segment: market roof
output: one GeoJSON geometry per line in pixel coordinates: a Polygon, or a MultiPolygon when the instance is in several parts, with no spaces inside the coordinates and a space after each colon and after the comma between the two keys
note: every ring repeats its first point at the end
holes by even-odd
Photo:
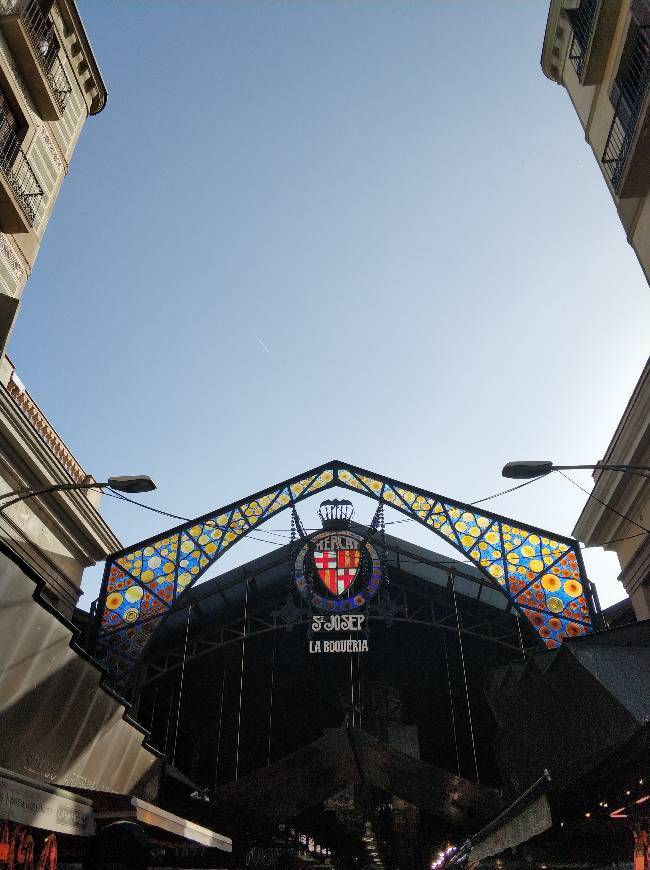
{"type": "Polygon", "coordinates": [[[295,817],[335,795],[352,784],[365,783],[402,799],[459,830],[474,830],[503,809],[504,805],[499,792],[450,773],[399,751],[356,728],[346,726],[327,730],[323,737],[291,755],[269,766],[219,788],[216,794],[216,799],[252,818],[263,817],[274,822],[281,822],[295,817]]]}

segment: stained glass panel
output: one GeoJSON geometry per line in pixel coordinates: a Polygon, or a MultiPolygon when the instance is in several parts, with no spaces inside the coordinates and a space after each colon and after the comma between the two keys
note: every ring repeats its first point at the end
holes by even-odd
{"type": "Polygon", "coordinates": [[[317,492],[337,485],[384,502],[435,532],[483,571],[527,618],[548,647],[557,646],[563,638],[592,631],[592,611],[586,594],[587,580],[583,575],[575,541],[550,537],[546,533],[512,521],[360,469],[336,461],[257,494],[139,544],[107,561],[99,626],[100,649],[110,646],[111,660],[120,655],[137,658],[169,608],[227,549],[259,525],[282,510],[317,492]]]}

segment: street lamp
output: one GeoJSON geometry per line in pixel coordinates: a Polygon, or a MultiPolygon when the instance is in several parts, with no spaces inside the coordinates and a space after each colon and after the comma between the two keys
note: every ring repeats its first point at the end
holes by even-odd
{"type": "Polygon", "coordinates": [[[591,465],[587,464],[571,465],[556,465],[551,461],[518,461],[506,463],[502,470],[502,475],[507,478],[524,480],[546,475],[554,471],[575,470],[582,469],[614,471],[631,473],[644,477],[650,477],[650,467],[620,464],[613,464],[599,463],[591,465]]]}
{"type": "Polygon", "coordinates": [[[148,475],[138,475],[136,476],[121,476],[111,477],[105,482],[64,483],[51,485],[37,490],[30,489],[13,491],[0,495],[0,499],[11,499],[0,504],[0,513],[17,502],[44,494],[55,492],[109,487],[118,491],[134,494],[156,490],[156,485],[148,475]]]}

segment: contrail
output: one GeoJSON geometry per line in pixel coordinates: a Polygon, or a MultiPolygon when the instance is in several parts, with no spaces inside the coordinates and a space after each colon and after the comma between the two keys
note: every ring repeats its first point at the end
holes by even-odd
{"type": "Polygon", "coordinates": [[[254,335],[256,339],[261,346],[266,352],[270,354],[271,352],[267,346],[262,340],[255,332],[254,335]]]}

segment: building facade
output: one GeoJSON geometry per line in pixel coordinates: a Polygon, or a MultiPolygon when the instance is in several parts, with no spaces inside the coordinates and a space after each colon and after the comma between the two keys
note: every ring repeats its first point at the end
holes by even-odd
{"type": "Polygon", "coordinates": [[[102,109],[106,101],[106,90],[76,7],[70,0],[0,0],[0,353],[4,350],[17,313],[25,284],[31,272],[57,196],[85,120],[102,109]]]}
{"type": "MultiPolygon", "coordinates": [[[[23,292],[85,119],[103,108],[107,95],[74,0],[0,0],[0,865],[32,866],[31,853],[45,866],[56,867],[56,837],[60,848],[74,849],[76,840],[93,839],[92,802],[67,789],[122,793],[142,801],[150,824],[178,831],[179,821],[168,813],[165,819],[144,799],[156,797],[164,774],[165,760],[146,743],[146,730],[130,719],[125,702],[104,685],[104,672],[82,647],[79,630],[71,620],[80,596],[81,572],[121,546],[99,512],[102,490],[90,488],[40,492],[55,487],[94,483],[21,380],[5,350],[23,292]]],[[[120,811],[125,818],[132,809],[129,797],[120,811]]]]}
{"type": "MultiPolygon", "coordinates": [[[[629,243],[635,252],[646,277],[650,281],[650,59],[650,0],[551,0],[541,58],[543,74],[566,89],[609,190],[629,243]]],[[[576,537],[590,546],[601,546],[616,552],[622,569],[620,578],[632,600],[637,619],[650,619],[650,547],[648,540],[650,497],[646,480],[630,473],[596,472],[593,498],[588,501],[573,532],[576,537]]],[[[645,368],[602,460],[607,463],[650,466],[650,360],[645,368]]]]}
{"type": "MultiPolygon", "coordinates": [[[[10,492],[42,489],[50,485],[92,482],[22,382],[4,351],[18,312],[20,301],[85,119],[102,110],[108,96],[74,0],[0,0],[0,444],[0,500],[10,492]]],[[[100,491],[80,491],[27,499],[0,512],[0,538],[22,557],[47,583],[43,595],[68,618],[79,598],[82,571],[115,549],[119,543],[99,514],[100,491]]]]}

